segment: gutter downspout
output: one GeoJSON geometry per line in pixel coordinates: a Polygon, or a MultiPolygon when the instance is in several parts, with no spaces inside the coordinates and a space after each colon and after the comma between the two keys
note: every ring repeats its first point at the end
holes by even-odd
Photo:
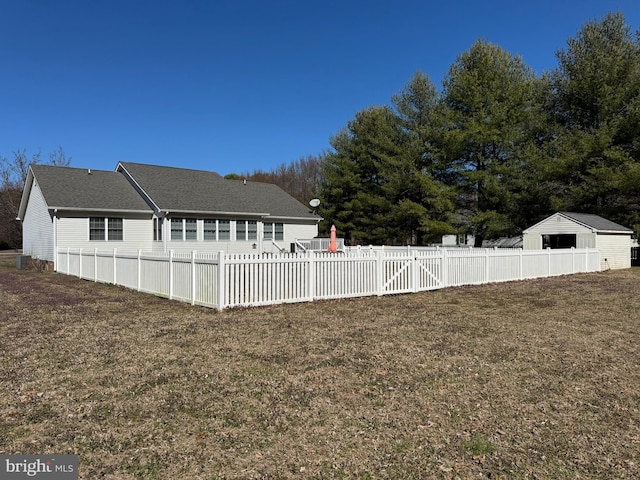
{"type": "MultiPolygon", "coordinates": [[[[167,234],[167,223],[168,216],[170,212],[169,211],[165,211],[162,223],[163,247],[163,253],[167,253],[167,241],[168,243],[167,234]]],[[[169,232],[170,234],[170,229],[169,232]]]]}
{"type": "Polygon", "coordinates": [[[57,271],[57,235],[57,209],[54,209],[53,212],[53,271],[57,271]]]}

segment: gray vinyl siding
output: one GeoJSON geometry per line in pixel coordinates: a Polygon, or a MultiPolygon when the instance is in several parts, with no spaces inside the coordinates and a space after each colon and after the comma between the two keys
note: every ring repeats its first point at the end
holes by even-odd
{"type": "Polygon", "coordinates": [[[600,251],[601,266],[602,270],[611,269],[631,268],[631,239],[630,235],[617,234],[599,234],[597,237],[597,247],[600,251]]]}
{"type": "Polygon", "coordinates": [[[57,220],[58,248],[111,250],[115,248],[119,250],[128,252],[140,250],[145,251],[151,251],[153,241],[153,223],[150,215],[132,215],[124,216],[116,213],[110,214],[85,213],[81,215],[68,215],[62,216],[57,220]],[[110,217],[123,218],[123,240],[103,241],[89,240],[89,217],[110,217]]]}
{"type": "MultiPolygon", "coordinates": [[[[314,225],[291,223],[284,223],[284,239],[282,240],[276,241],[277,245],[287,250],[290,250],[291,243],[294,243],[298,239],[310,239],[316,237],[318,233],[318,224],[312,224],[314,225]]],[[[273,244],[271,240],[263,240],[263,251],[268,252],[277,252],[277,247],[273,244]]]]}
{"type": "MultiPolygon", "coordinates": [[[[221,251],[228,253],[276,253],[278,249],[271,240],[264,240],[263,235],[263,222],[257,222],[258,239],[252,240],[237,240],[235,236],[236,230],[236,220],[231,220],[230,224],[231,232],[231,239],[222,241],[204,241],[203,226],[203,220],[198,218],[197,227],[197,241],[171,240],[171,234],[169,222],[165,221],[166,251],[172,250],[176,252],[189,252],[194,251],[215,253],[221,251]]],[[[277,245],[289,251],[292,243],[299,239],[308,239],[316,237],[318,233],[318,224],[290,223],[280,220],[274,220],[270,223],[284,223],[284,239],[276,241],[277,245]]],[[[155,251],[160,251],[165,242],[155,242],[155,251]]]]}
{"type": "Polygon", "coordinates": [[[530,233],[523,233],[523,250],[542,250],[542,237],[540,234],[530,233]]]}
{"type": "Polygon", "coordinates": [[[576,246],[578,248],[596,248],[597,239],[597,235],[594,233],[588,232],[590,233],[577,233],[576,246]]]}
{"type": "Polygon", "coordinates": [[[28,201],[23,220],[23,253],[42,260],[54,261],[54,247],[53,220],[46,203],[38,183],[34,180],[30,192],[28,201]]]}
{"type": "Polygon", "coordinates": [[[588,234],[592,233],[592,229],[586,227],[564,217],[554,215],[534,226],[527,229],[526,232],[530,234],[546,235],[547,234],[588,234]]]}
{"type": "Polygon", "coordinates": [[[596,234],[589,228],[561,216],[554,215],[534,226],[527,229],[523,234],[523,249],[528,250],[535,250],[542,249],[542,235],[576,234],[576,248],[596,248],[596,234]]]}

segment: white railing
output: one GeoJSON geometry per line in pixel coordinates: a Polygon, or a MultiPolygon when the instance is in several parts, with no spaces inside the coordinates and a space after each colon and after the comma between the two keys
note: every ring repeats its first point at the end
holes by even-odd
{"type": "Polygon", "coordinates": [[[242,254],[183,252],[156,253],[105,251],[82,249],[58,249],[56,271],[90,280],[120,285],[140,291],[218,309],[239,306],[253,306],[322,299],[394,294],[423,291],[453,286],[511,281],[600,270],[600,255],[598,249],[572,249],[533,251],[517,249],[397,249],[363,248],[335,254],[310,251],[300,254],[242,254]]]}
{"type": "MultiPolygon", "coordinates": [[[[296,244],[301,247],[304,251],[308,250],[312,250],[320,252],[327,252],[330,244],[330,238],[322,237],[318,237],[310,239],[296,239],[296,244]]],[[[336,241],[337,251],[344,251],[346,247],[345,248],[344,242],[344,238],[337,238],[336,241]]]]}

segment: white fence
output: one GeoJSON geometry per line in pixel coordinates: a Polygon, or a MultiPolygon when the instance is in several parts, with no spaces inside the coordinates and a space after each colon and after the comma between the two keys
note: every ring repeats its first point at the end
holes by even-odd
{"type": "Polygon", "coordinates": [[[510,281],[584,272],[593,272],[601,269],[598,249],[575,249],[532,251],[517,249],[371,249],[364,248],[336,254],[309,251],[304,254],[275,254],[179,253],[175,252],[157,253],[106,251],[79,249],[60,249],[57,254],[56,271],[85,279],[121,285],[136,290],[218,309],[237,306],[253,306],[324,299],[406,293],[430,290],[453,286],[510,281]]]}

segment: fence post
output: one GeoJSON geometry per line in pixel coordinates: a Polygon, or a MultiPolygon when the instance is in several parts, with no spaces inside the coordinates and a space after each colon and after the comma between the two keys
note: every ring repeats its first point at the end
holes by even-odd
{"type": "Polygon", "coordinates": [[[523,248],[519,249],[519,276],[520,280],[523,280],[524,278],[523,263],[523,248]]]}
{"type": "Polygon", "coordinates": [[[169,285],[168,298],[171,300],[173,296],[173,260],[174,250],[170,250],[169,253],[169,261],[168,265],[169,269],[169,285]]]}
{"type": "Polygon", "coordinates": [[[547,277],[550,277],[551,275],[552,268],[551,261],[551,248],[549,247],[547,247],[548,263],[548,272],[547,277]]]}
{"type": "Polygon", "coordinates": [[[94,282],[97,282],[97,277],[98,279],[97,272],[98,267],[97,264],[97,255],[98,249],[96,248],[94,248],[93,258],[94,266],[94,282]]]}
{"type": "Polygon", "coordinates": [[[485,284],[489,283],[489,279],[490,277],[489,273],[490,257],[490,253],[491,249],[487,248],[485,250],[485,269],[484,282],[485,284]]]}
{"type": "Polygon", "coordinates": [[[419,271],[418,264],[418,251],[414,249],[407,250],[411,256],[411,263],[412,273],[411,277],[412,285],[411,291],[414,293],[418,292],[419,278],[418,269],[419,271]]]}
{"type": "Polygon", "coordinates": [[[223,251],[219,251],[218,256],[218,271],[217,294],[217,309],[221,311],[225,306],[225,269],[226,269],[224,260],[225,252],[223,251]]]}
{"type": "Polygon", "coordinates": [[[80,248],[79,251],[79,266],[78,277],[81,278],[82,278],[82,248],[80,248]]]}
{"type": "Polygon", "coordinates": [[[138,249],[137,262],[137,291],[140,291],[141,287],[141,251],[142,250],[138,249]]]}
{"type": "Polygon", "coordinates": [[[67,247],[67,263],[66,274],[70,275],[70,247],[67,247]]]}
{"type": "Polygon", "coordinates": [[[191,264],[191,274],[192,272],[191,281],[191,304],[195,306],[196,292],[196,270],[195,265],[196,251],[194,250],[192,251],[191,264]]]}
{"type": "Polygon", "coordinates": [[[376,287],[377,295],[380,296],[384,295],[385,278],[384,271],[384,250],[382,249],[376,252],[376,259],[377,273],[376,277],[377,279],[377,283],[376,287]]]}
{"type": "Polygon", "coordinates": [[[574,274],[576,273],[575,262],[575,247],[571,247],[572,259],[572,274],[574,274]]]}
{"type": "Polygon", "coordinates": [[[117,250],[115,247],[113,250],[113,284],[117,286],[116,262],[117,264],[117,250]]]}
{"type": "Polygon", "coordinates": [[[447,249],[445,248],[442,249],[438,248],[441,256],[441,288],[448,287],[448,266],[447,249]]]}
{"type": "Polygon", "coordinates": [[[308,264],[308,279],[307,283],[308,289],[308,296],[310,301],[314,300],[316,292],[315,291],[316,286],[315,283],[315,253],[312,249],[307,252],[308,264]]]}

